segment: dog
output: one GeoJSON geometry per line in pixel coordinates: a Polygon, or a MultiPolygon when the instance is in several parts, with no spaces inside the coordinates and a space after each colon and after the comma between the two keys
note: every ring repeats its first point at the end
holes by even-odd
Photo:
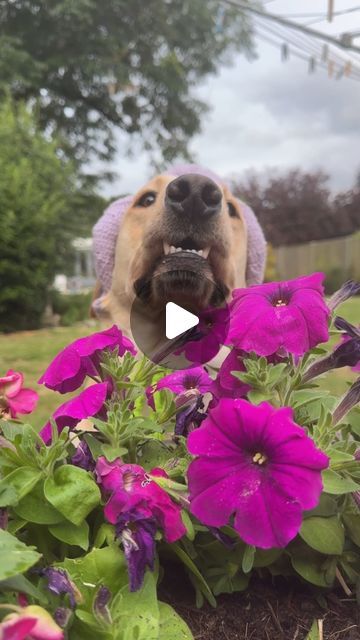
{"type": "Polygon", "coordinates": [[[192,165],[169,168],[166,173],[155,176],[134,195],[117,201],[108,208],[94,228],[95,263],[100,285],[93,307],[97,315],[108,323],[116,323],[127,335],[131,336],[131,311],[136,300],[138,315],[144,319],[144,330],[148,332],[147,343],[156,351],[162,338],[159,317],[160,311],[168,299],[195,312],[230,298],[232,289],[263,281],[266,248],[264,237],[253,212],[232,194],[228,186],[208,170],[192,165]]]}

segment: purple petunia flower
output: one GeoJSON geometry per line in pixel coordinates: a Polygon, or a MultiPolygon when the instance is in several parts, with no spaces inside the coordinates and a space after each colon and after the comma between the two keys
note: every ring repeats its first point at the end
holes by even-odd
{"type": "MultiPolygon", "coordinates": [[[[62,404],[54,413],[52,417],[56,424],[59,434],[66,427],[74,427],[82,420],[91,417],[96,417],[105,418],[106,414],[105,403],[111,392],[111,386],[106,382],[102,382],[91,386],[82,391],[79,395],[62,404]]],[[[50,420],[48,421],[42,429],[39,434],[46,444],[51,440],[52,432],[50,420]]]]}
{"type": "Polygon", "coordinates": [[[244,353],[240,352],[235,349],[232,349],[221,365],[217,377],[212,384],[211,391],[215,399],[214,405],[218,399],[222,397],[237,398],[244,397],[250,389],[250,386],[243,382],[232,374],[233,371],[245,372],[246,370],[242,360],[244,353]]]}
{"type": "Polygon", "coordinates": [[[185,393],[188,391],[195,390],[202,394],[209,392],[212,384],[212,380],[206,371],[203,367],[195,367],[182,370],[179,370],[165,376],[146,390],[149,405],[154,409],[153,393],[162,389],[168,389],[177,395],[185,393]]]}
{"type": "Polygon", "coordinates": [[[255,407],[243,399],[234,400],[225,398],[220,400],[201,427],[188,436],[188,450],[199,457],[190,464],[188,471],[191,511],[204,524],[217,527],[227,524],[234,514],[234,527],[245,542],[263,548],[284,547],[295,537],[301,527],[302,511],[314,508],[318,503],[322,489],[321,471],[329,466],[329,458],[318,449],[302,428],[293,422],[291,408],[276,409],[266,402],[255,407]]]}
{"type": "Polygon", "coordinates": [[[154,570],[155,552],[155,536],[157,529],[157,524],[155,519],[151,514],[151,510],[135,508],[127,512],[123,513],[119,515],[115,527],[116,535],[122,542],[127,563],[129,578],[129,583],[130,591],[134,592],[141,588],[147,565],[152,572],[154,570]]]}
{"type": "Polygon", "coordinates": [[[136,350],[132,342],[124,336],[117,326],[113,325],[111,328],[74,341],[58,354],[38,381],[39,384],[43,384],[47,387],[61,393],[65,393],[73,391],[80,387],[87,375],[92,377],[101,375],[101,369],[100,364],[102,352],[106,349],[113,350],[118,347],[119,356],[123,356],[126,351],[128,351],[135,356],[136,350]]]}
{"type": "Polygon", "coordinates": [[[182,348],[175,352],[177,354],[183,353],[187,360],[192,363],[203,364],[209,361],[216,356],[220,348],[226,341],[229,325],[229,307],[221,308],[212,307],[201,311],[199,315],[199,322],[182,348]]]}
{"type": "Polygon", "coordinates": [[[257,355],[268,356],[284,350],[295,355],[300,356],[318,344],[327,341],[329,336],[328,327],[329,310],[324,301],[324,292],[322,284],[324,277],[323,273],[315,273],[309,276],[304,276],[289,281],[268,283],[243,289],[236,289],[233,293],[233,300],[230,305],[230,325],[228,340],[238,348],[248,352],[254,351],[257,355]]]}

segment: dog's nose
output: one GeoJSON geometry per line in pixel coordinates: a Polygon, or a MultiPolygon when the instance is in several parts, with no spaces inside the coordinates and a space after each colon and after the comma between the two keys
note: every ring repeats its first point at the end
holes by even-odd
{"type": "Polygon", "coordinates": [[[210,179],[201,175],[196,174],[180,175],[167,186],[165,201],[167,208],[173,213],[187,216],[200,215],[206,217],[212,216],[220,212],[221,207],[222,193],[218,186],[210,179]]]}

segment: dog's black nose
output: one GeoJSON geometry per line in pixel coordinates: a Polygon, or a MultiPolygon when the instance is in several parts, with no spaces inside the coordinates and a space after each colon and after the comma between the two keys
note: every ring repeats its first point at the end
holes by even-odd
{"type": "Polygon", "coordinates": [[[201,175],[195,174],[180,175],[167,186],[165,199],[166,207],[172,212],[176,214],[189,216],[198,215],[209,217],[220,212],[221,207],[222,193],[218,186],[210,179],[201,175]]]}

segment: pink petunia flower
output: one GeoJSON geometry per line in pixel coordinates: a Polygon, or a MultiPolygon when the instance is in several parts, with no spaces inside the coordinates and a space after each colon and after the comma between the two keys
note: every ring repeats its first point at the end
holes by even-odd
{"type": "Polygon", "coordinates": [[[243,382],[232,374],[232,371],[245,372],[246,370],[242,360],[244,354],[234,349],[232,349],[223,362],[216,378],[212,383],[211,392],[213,393],[215,400],[214,405],[218,399],[222,397],[237,398],[244,397],[250,389],[250,386],[243,382]]]}
{"type": "MultiPolygon", "coordinates": [[[[106,415],[105,402],[111,393],[111,385],[107,382],[95,384],[85,389],[77,396],[62,404],[54,413],[52,417],[56,424],[59,434],[66,427],[74,427],[82,420],[91,417],[99,417],[105,418],[106,415]]],[[[52,432],[51,423],[49,420],[42,429],[39,434],[46,444],[51,440],[52,432]]]]}
{"type": "Polygon", "coordinates": [[[10,614],[4,618],[0,624],[0,636],[1,640],[63,640],[64,636],[62,629],[58,626],[49,613],[39,606],[35,605],[31,605],[21,609],[17,607],[11,606],[12,609],[18,609],[18,611],[10,614]]]}
{"type": "Polygon", "coordinates": [[[297,535],[302,522],[302,511],[314,508],[318,503],[322,489],[321,471],[329,466],[329,458],[318,449],[302,428],[293,422],[291,408],[276,409],[266,402],[255,406],[242,399],[226,399],[220,401],[200,428],[190,434],[188,438],[188,450],[198,458],[191,463],[188,470],[191,511],[203,524],[219,527],[227,524],[234,514],[234,527],[245,542],[261,548],[284,547],[297,535]]]}
{"type": "Polygon", "coordinates": [[[174,542],[186,533],[180,514],[181,509],[157,483],[153,481],[152,476],[158,476],[167,477],[166,472],[159,468],[152,469],[148,474],[141,466],[134,464],[125,464],[119,459],[110,463],[103,456],[97,460],[96,471],[99,485],[108,493],[112,493],[103,511],[108,521],[115,525],[121,514],[140,507],[151,513],[156,519],[163,531],[167,542],[174,542]]]}
{"type": "Polygon", "coordinates": [[[322,284],[325,275],[321,273],[315,273],[309,276],[304,276],[288,281],[263,284],[254,286],[244,289],[236,289],[233,293],[233,299],[230,305],[230,325],[228,340],[238,348],[248,352],[254,351],[257,355],[268,356],[284,350],[295,355],[300,356],[318,344],[329,339],[328,320],[330,312],[324,301],[324,290],[322,284]]]}
{"type": "Polygon", "coordinates": [[[195,367],[182,370],[179,370],[165,376],[146,390],[149,405],[154,409],[153,393],[162,389],[170,389],[174,394],[178,395],[186,393],[191,390],[195,390],[202,394],[209,392],[212,384],[212,380],[206,371],[203,367],[195,367]]]}
{"type": "Polygon", "coordinates": [[[32,412],[36,407],[39,397],[35,391],[22,387],[24,378],[22,372],[16,372],[10,369],[5,376],[0,377],[0,414],[10,414],[11,418],[16,418],[18,414],[27,414],[32,412]]]}
{"type": "Polygon", "coordinates": [[[119,356],[123,356],[126,350],[135,356],[136,350],[132,342],[124,336],[117,326],[113,325],[112,327],[104,331],[95,333],[91,335],[77,340],[69,345],[56,356],[38,382],[51,389],[64,393],[73,391],[80,387],[87,375],[92,377],[102,375],[100,364],[102,352],[106,349],[113,350],[118,347],[119,356]]]}

